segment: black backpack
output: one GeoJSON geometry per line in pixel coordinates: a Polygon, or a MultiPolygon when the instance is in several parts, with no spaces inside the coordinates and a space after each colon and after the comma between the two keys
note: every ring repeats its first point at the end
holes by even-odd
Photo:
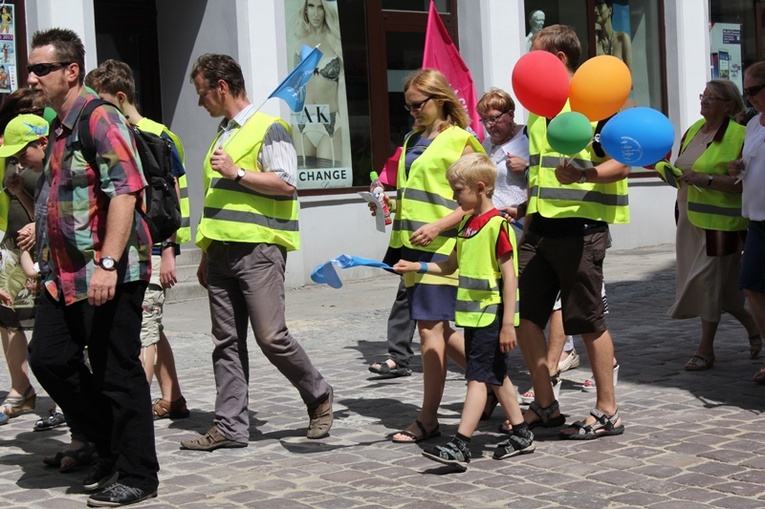
{"type": "MultiPolygon", "coordinates": [[[[140,207],[136,208],[149,226],[153,243],[161,242],[172,236],[181,227],[181,216],[180,205],[175,186],[175,180],[172,174],[171,142],[167,139],[138,129],[130,123],[129,127],[134,137],[147,186],[144,190],[145,194],[146,213],[140,207]]],[[[89,127],[89,118],[94,109],[103,105],[114,105],[99,99],[95,99],[87,103],[80,114],[76,132],[79,140],[79,147],[85,159],[92,167],[96,169],[94,142],[89,127]]],[[[76,147],[76,141],[71,145],[76,147]]]]}

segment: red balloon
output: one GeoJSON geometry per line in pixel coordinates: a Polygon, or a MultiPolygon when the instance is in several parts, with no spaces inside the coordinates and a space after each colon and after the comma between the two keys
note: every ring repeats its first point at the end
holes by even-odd
{"type": "Polygon", "coordinates": [[[519,102],[529,111],[542,117],[553,118],[562,110],[568,98],[570,85],[570,78],[567,68],[554,54],[540,50],[535,50],[524,55],[518,60],[513,69],[511,78],[513,90],[519,102]]]}

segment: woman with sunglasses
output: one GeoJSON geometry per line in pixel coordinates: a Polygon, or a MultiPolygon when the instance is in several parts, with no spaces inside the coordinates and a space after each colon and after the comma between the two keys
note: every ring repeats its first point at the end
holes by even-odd
{"type": "MultiPolygon", "coordinates": [[[[730,175],[743,182],[742,216],[749,219],[748,229],[742,261],[739,286],[749,302],[749,308],[761,335],[765,335],[765,191],[765,105],[765,62],[758,62],[746,69],[744,77],[744,93],[750,103],[758,113],[747,124],[742,158],[728,166],[730,175]]],[[[765,365],[754,375],[754,381],[765,385],[765,365]]]]}
{"type": "Polygon", "coordinates": [[[728,80],[714,79],[708,83],[700,97],[702,119],[693,124],[683,137],[679,154],[673,167],[661,162],[657,169],[668,168],[662,172],[670,184],[677,187],[676,274],[676,301],[667,313],[674,319],[701,318],[701,338],[695,352],[683,368],[688,371],[701,371],[711,369],[715,364],[714,340],[722,312],[728,312],[746,328],[749,339],[749,357],[754,358],[758,356],[762,347],[762,341],[752,317],[744,308],[744,297],[737,284],[741,266],[739,241],[747,227],[747,220],[741,216],[741,184],[728,174],[728,163],[740,158],[746,130],[732,119],[743,110],[743,103],[736,84],[728,80]]]}
{"type": "MultiPolygon", "coordinates": [[[[406,137],[397,177],[398,199],[393,208],[396,215],[385,261],[393,266],[399,259],[411,261],[434,262],[446,260],[455,247],[457,227],[465,213],[455,202],[446,175],[447,168],[464,154],[484,151],[478,139],[464,129],[471,121],[443,75],[435,69],[420,69],[407,78],[404,88],[406,107],[414,119],[414,130],[406,137]]],[[[420,335],[424,385],[422,407],[416,420],[405,429],[392,435],[393,442],[412,443],[440,435],[437,415],[443,392],[447,369],[446,355],[465,368],[464,338],[451,327],[449,322],[454,320],[457,285],[457,278],[413,273],[404,276],[411,317],[416,320],[420,335]]]]}

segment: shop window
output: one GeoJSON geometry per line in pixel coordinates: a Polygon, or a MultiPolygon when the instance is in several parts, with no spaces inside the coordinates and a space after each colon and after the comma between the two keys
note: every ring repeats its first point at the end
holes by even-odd
{"type": "MultiPolygon", "coordinates": [[[[18,2],[4,1],[0,7],[0,94],[9,94],[19,88],[25,86],[27,73],[25,68],[27,61],[24,2],[18,2]]],[[[1,95],[0,100],[4,99],[5,95],[1,95]]]]}
{"type": "Polygon", "coordinates": [[[710,77],[715,78],[723,78],[733,80],[741,91],[743,84],[743,71],[749,65],[757,61],[758,41],[756,28],[754,4],[751,0],[711,0],[710,5],[710,77]]]}
{"type": "Polygon", "coordinates": [[[582,44],[582,54],[580,64],[588,58],[605,54],[617,56],[627,64],[631,71],[633,81],[632,102],[637,105],[650,107],[664,111],[665,105],[663,55],[662,51],[663,39],[660,29],[661,0],[591,0],[576,2],[568,0],[526,0],[525,5],[527,44],[529,48],[531,36],[543,26],[562,24],[570,26],[576,31],[582,44]]]}

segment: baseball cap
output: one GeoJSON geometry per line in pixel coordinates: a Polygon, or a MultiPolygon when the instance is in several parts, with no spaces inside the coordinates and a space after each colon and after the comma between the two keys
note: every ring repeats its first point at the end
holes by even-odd
{"type": "Polygon", "coordinates": [[[4,143],[0,148],[0,157],[10,157],[15,155],[21,151],[31,142],[37,141],[42,136],[47,136],[49,132],[49,123],[42,117],[31,114],[23,114],[16,117],[9,122],[4,132],[4,143]]]}

